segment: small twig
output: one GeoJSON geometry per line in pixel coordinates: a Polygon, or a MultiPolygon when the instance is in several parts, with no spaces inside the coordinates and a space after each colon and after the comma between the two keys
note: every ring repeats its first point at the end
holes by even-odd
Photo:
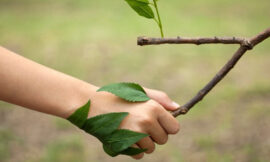
{"type": "Polygon", "coordinates": [[[179,38],[175,39],[163,38],[165,39],[159,38],[153,38],[139,37],[138,39],[138,43],[139,45],[160,44],[164,43],[185,44],[205,44],[214,43],[235,44],[240,44],[240,46],[237,51],[236,51],[232,57],[221,69],[205,87],[198,92],[192,99],[182,106],[180,107],[176,110],[171,113],[175,117],[182,114],[186,114],[192,107],[200,101],[224,78],[235,65],[241,57],[245,54],[247,50],[250,50],[258,44],[270,37],[270,28],[269,28],[264,31],[260,33],[252,38],[248,39],[238,38],[233,37],[231,38],[219,38],[215,37],[213,38],[179,38]]]}
{"type": "Polygon", "coordinates": [[[243,45],[246,43],[246,39],[245,38],[227,37],[216,37],[210,38],[206,37],[200,38],[188,38],[184,37],[170,38],[156,38],[142,37],[138,37],[137,42],[137,44],[141,46],[147,45],[151,45],[170,44],[193,44],[197,45],[206,44],[238,44],[243,45]]]}

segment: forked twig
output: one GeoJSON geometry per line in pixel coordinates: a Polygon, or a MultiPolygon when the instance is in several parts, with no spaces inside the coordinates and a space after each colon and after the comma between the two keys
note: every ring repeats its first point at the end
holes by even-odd
{"type": "Polygon", "coordinates": [[[228,73],[235,65],[241,57],[245,54],[247,50],[251,50],[258,44],[270,37],[270,28],[268,28],[268,29],[249,39],[232,37],[223,38],[219,37],[209,38],[184,38],[180,37],[174,38],[157,38],[139,37],[137,43],[142,46],[145,45],[169,44],[194,44],[198,45],[203,44],[215,44],[219,43],[224,44],[240,44],[240,46],[229,61],[227,62],[215,76],[190,100],[187,103],[180,107],[176,110],[171,113],[175,117],[182,114],[186,114],[191,108],[205,97],[228,73]]]}

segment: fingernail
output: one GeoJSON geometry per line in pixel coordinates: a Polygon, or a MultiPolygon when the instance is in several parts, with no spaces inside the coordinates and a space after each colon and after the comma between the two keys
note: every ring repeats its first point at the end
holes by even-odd
{"type": "Polygon", "coordinates": [[[178,103],[174,102],[172,102],[172,106],[176,108],[180,107],[180,105],[178,103]]]}

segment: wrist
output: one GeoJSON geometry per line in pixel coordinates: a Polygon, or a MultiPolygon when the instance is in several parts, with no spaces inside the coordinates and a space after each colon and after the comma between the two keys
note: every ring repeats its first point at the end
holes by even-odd
{"type": "Polygon", "coordinates": [[[66,119],[80,107],[85,104],[87,103],[87,101],[91,100],[96,92],[96,90],[99,88],[95,86],[85,82],[81,82],[77,84],[73,87],[73,91],[72,94],[69,99],[68,98],[66,104],[63,104],[62,108],[61,106],[61,113],[57,116],[59,116],[66,119]]]}

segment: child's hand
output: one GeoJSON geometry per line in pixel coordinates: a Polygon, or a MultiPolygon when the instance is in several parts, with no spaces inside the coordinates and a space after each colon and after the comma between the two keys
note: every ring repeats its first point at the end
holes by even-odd
{"type": "MultiPolygon", "coordinates": [[[[136,103],[131,103],[124,100],[110,93],[104,92],[96,92],[95,96],[91,100],[91,107],[90,112],[88,117],[92,117],[98,115],[113,112],[129,112],[129,115],[121,122],[120,128],[127,129],[138,132],[146,133],[150,135],[149,137],[145,137],[134,145],[134,147],[146,148],[147,149],[146,153],[152,153],[155,148],[154,142],[158,144],[165,144],[168,139],[168,134],[176,134],[179,130],[179,123],[167,110],[171,111],[179,107],[179,105],[175,103],[168,97],[166,93],[159,91],[145,88],[146,94],[152,99],[146,102],[136,103]]],[[[132,157],[138,159],[142,158],[144,154],[142,153],[132,157]]]]}

